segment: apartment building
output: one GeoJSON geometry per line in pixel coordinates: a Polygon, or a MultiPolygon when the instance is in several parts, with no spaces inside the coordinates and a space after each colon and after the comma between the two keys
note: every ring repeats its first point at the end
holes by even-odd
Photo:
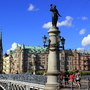
{"type": "MultiPolygon", "coordinates": [[[[4,55],[3,60],[3,72],[8,73],[24,73],[28,71],[35,70],[47,70],[48,66],[48,50],[46,48],[38,46],[36,47],[30,46],[26,46],[23,44],[20,46],[17,45],[17,48],[14,50],[10,50],[10,55],[9,55],[5,57],[4,55]],[[7,67],[8,65],[8,69],[7,67]]],[[[90,51],[80,50],[82,51],[78,50],[74,50],[68,49],[70,50],[60,50],[59,56],[60,64],[60,70],[67,70],[65,69],[72,70],[81,70],[86,71],[90,70],[90,51]]]]}
{"type": "MultiPolygon", "coordinates": [[[[47,65],[48,55],[46,48],[38,46],[37,47],[27,46],[26,46],[23,44],[20,46],[17,45],[17,48],[14,50],[10,50],[10,54],[7,59],[9,59],[10,55],[11,57],[10,65],[11,69],[10,68],[11,73],[24,73],[31,70],[35,69],[36,70],[46,70],[47,69],[47,65]]],[[[4,58],[4,62],[6,60],[5,56],[4,58]]]]}
{"type": "Polygon", "coordinates": [[[11,72],[11,56],[6,54],[3,56],[3,73],[10,74],[11,72]]]}
{"type": "Polygon", "coordinates": [[[60,69],[63,70],[67,69],[70,70],[79,70],[86,71],[90,70],[90,51],[84,50],[74,50],[68,49],[70,50],[61,50],[60,57],[60,69]]]}

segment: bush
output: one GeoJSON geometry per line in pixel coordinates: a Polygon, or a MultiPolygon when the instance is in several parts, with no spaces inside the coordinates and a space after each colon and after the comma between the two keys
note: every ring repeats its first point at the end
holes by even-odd
{"type": "Polygon", "coordinates": [[[83,75],[90,75],[90,71],[81,71],[79,72],[83,75]]]}
{"type": "MultiPolygon", "coordinates": [[[[90,71],[81,71],[79,72],[83,75],[90,75],[90,71]]],[[[74,73],[77,71],[68,71],[70,75],[72,72],[74,73]]],[[[65,72],[64,70],[63,72],[65,72]]]]}
{"type": "Polygon", "coordinates": [[[43,75],[46,70],[39,70],[41,71],[36,71],[36,74],[39,75],[43,75]]]}
{"type": "MultiPolygon", "coordinates": [[[[46,70],[39,70],[41,71],[36,71],[36,74],[39,75],[43,75],[46,70]]],[[[90,75],[90,71],[81,71],[79,72],[83,75],[90,75]]],[[[75,73],[75,70],[71,71],[68,71],[70,75],[72,72],[75,73]]],[[[32,73],[33,75],[33,71],[27,71],[27,73],[32,73]]],[[[65,71],[61,71],[64,73],[65,73],[65,71]]]]}
{"type": "Polygon", "coordinates": [[[32,73],[33,75],[33,71],[28,71],[25,73],[32,73]]]}
{"type": "MultiPolygon", "coordinates": [[[[46,70],[39,70],[41,71],[36,71],[36,75],[43,75],[46,70]]],[[[27,73],[32,73],[33,75],[33,70],[29,71],[25,72],[27,73]]]]}

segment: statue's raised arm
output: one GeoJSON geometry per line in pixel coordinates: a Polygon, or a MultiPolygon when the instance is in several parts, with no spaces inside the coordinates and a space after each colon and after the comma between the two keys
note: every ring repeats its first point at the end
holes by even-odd
{"type": "Polygon", "coordinates": [[[50,10],[52,13],[52,26],[55,27],[56,27],[58,19],[58,15],[59,16],[61,17],[60,13],[59,15],[57,8],[56,10],[56,5],[52,5],[51,3],[50,7],[51,6],[50,10]]]}

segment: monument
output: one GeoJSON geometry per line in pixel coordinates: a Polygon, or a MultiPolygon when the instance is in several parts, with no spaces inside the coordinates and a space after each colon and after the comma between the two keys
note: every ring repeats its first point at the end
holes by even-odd
{"type": "Polygon", "coordinates": [[[45,90],[61,90],[59,88],[58,77],[60,74],[60,68],[59,53],[59,43],[58,39],[60,32],[58,29],[57,25],[58,17],[59,15],[61,18],[61,15],[59,14],[57,8],[56,10],[56,5],[52,5],[51,3],[50,7],[51,6],[50,10],[52,13],[52,26],[49,30],[48,32],[50,41],[49,53],[48,58],[48,63],[47,78],[47,82],[45,86],[45,90]]]}
{"type": "Polygon", "coordinates": [[[52,13],[52,26],[55,27],[56,27],[58,19],[58,16],[62,17],[59,13],[57,9],[56,10],[56,5],[52,5],[51,3],[50,7],[51,6],[50,10],[52,13]]]}

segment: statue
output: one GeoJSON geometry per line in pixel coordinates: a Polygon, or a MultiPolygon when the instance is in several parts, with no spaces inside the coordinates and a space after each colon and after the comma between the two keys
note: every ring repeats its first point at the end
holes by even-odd
{"type": "Polygon", "coordinates": [[[50,10],[52,13],[52,26],[55,27],[56,27],[58,19],[58,16],[62,17],[58,12],[57,8],[56,10],[56,5],[52,5],[51,3],[50,7],[51,6],[50,10]]]}

